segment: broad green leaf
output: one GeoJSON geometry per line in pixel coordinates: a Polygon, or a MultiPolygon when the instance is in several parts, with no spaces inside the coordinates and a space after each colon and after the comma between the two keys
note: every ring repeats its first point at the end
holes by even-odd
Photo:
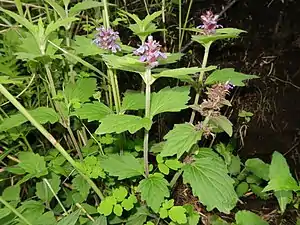
{"type": "Polygon", "coordinates": [[[259,185],[262,181],[262,179],[257,176],[253,174],[250,174],[246,179],[247,183],[252,184],[258,184],[259,185]]]}
{"type": "Polygon", "coordinates": [[[74,188],[74,189],[78,190],[81,195],[85,198],[87,198],[88,194],[89,194],[90,186],[84,178],[83,180],[81,175],[77,175],[72,181],[72,185],[74,188]]]}
{"type": "Polygon", "coordinates": [[[121,216],[123,212],[123,209],[121,205],[119,204],[115,204],[117,205],[114,205],[113,211],[116,216],[121,216]]]}
{"type": "Polygon", "coordinates": [[[184,207],[180,206],[176,206],[172,207],[169,211],[169,216],[172,221],[176,223],[183,224],[187,223],[186,210],[184,207]]]}
{"type": "Polygon", "coordinates": [[[50,35],[53,32],[58,29],[62,26],[66,26],[77,20],[77,18],[73,17],[68,17],[66,18],[56,20],[58,21],[53,22],[53,21],[48,25],[46,29],[45,34],[46,37],[50,35]]]}
{"type": "Polygon", "coordinates": [[[224,116],[221,115],[216,117],[211,117],[210,119],[210,123],[214,124],[217,127],[223,130],[231,137],[233,132],[232,123],[224,116]]]}
{"type": "Polygon", "coordinates": [[[177,170],[182,167],[182,166],[181,162],[176,159],[170,159],[165,161],[166,166],[167,166],[171,169],[176,171],[177,170]]]}
{"type": "Polygon", "coordinates": [[[177,112],[182,110],[183,109],[187,108],[187,104],[190,98],[189,94],[190,90],[190,87],[186,86],[182,86],[184,87],[175,87],[173,88],[167,87],[163,89],[156,93],[152,93],[151,98],[151,104],[150,117],[152,118],[156,115],[165,112],[177,112]]]}
{"type": "Polygon", "coordinates": [[[102,168],[112,176],[117,176],[119,180],[132,177],[143,175],[144,170],[143,166],[137,158],[136,158],[132,155],[128,153],[129,154],[117,155],[112,155],[104,157],[100,160],[102,168]]]}
{"type": "Polygon", "coordinates": [[[263,192],[263,188],[255,184],[250,184],[250,188],[253,193],[258,197],[264,200],[270,199],[269,198],[269,194],[265,192],[263,192]]]}
{"type": "Polygon", "coordinates": [[[165,164],[161,163],[159,163],[158,166],[159,171],[164,174],[167,175],[169,174],[169,169],[165,164]]]}
{"type": "Polygon", "coordinates": [[[125,199],[121,204],[123,208],[127,211],[128,211],[134,208],[134,203],[129,199],[125,199]]]}
{"type": "Polygon", "coordinates": [[[293,199],[293,195],[292,191],[277,191],[274,193],[278,201],[282,215],[285,212],[287,204],[291,203],[293,199]]]}
{"type": "MultiPolygon", "coordinates": [[[[245,32],[245,31],[234,28],[225,28],[221,29],[216,29],[216,33],[212,35],[196,35],[192,36],[192,40],[197,42],[201,44],[201,45],[205,45],[209,43],[209,42],[213,42],[217,40],[227,39],[234,38],[238,38],[240,34],[245,32]]],[[[201,29],[197,29],[193,31],[199,32],[197,30],[202,31],[201,29]]]]}
{"type": "Polygon", "coordinates": [[[264,189],[265,192],[273,190],[274,191],[296,191],[300,190],[300,188],[295,180],[292,176],[290,172],[289,167],[283,155],[276,151],[275,151],[272,156],[272,160],[269,171],[269,176],[270,180],[268,184],[264,189]]]}
{"type": "MultiPolygon", "coordinates": [[[[50,202],[54,196],[48,185],[43,181],[41,182],[36,183],[36,196],[44,202],[50,202]]],[[[52,174],[52,179],[49,179],[48,181],[51,186],[51,187],[55,194],[57,194],[60,189],[60,178],[58,175],[54,174],[52,174]]]]}
{"type": "Polygon", "coordinates": [[[70,83],[66,85],[65,90],[64,88],[64,93],[69,101],[70,103],[73,99],[77,99],[81,102],[85,102],[88,101],[91,96],[96,92],[97,84],[97,82],[95,78],[81,78],[77,80],[75,84],[70,83]]]}
{"type": "Polygon", "coordinates": [[[192,188],[193,194],[198,197],[200,202],[207,206],[207,210],[210,211],[216,208],[220,211],[225,213],[229,213],[231,209],[235,207],[238,198],[235,191],[233,186],[234,180],[229,177],[227,173],[228,173],[226,166],[223,161],[219,158],[213,157],[198,157],[195,161],[190,164],[185,165],[183,168],[183,177],[184,183],[189,183],[192,188]]]}
{"type": "Polygon", "coordinates": [[[243,211],[238,211],[235,216],[236,224],[237,225],[267,225],[269,224],[260,217],[254,213],[250,212],[251,211],[241,210],[243,211]]]}
{"type": "Polygon", "coordinates": [[[28,173],[32,175],[32,176],[39,177],[46,175],[47,175],[48,171],[47,170],[45,161],[44,157],[39,155],[40,154],[35,154],[31,152],[20,152],[18,156],[19,156],[20,163],[18,165],[28,173]]]}
{"type": "Polygon", "coordinates": [[[145,97],[144,93],[139,92],[135,91],[126,91],[124,94],[124,96],[122,102],[121,111],[124,112],[127,110],[136,110],[145,109],[145,97]]]}
{"type": "Polygon", "coordinates": [[[236,192],[238,197],[242,197],[246,192],[247,194],[247,192],[249,188],[249,186],[247,182],[241,182],[236,188],[236,192]]]}
{"type": "Polygon", "coordinates": [[[255,175],[261,178],[266,181],[270,180],[269,179],[269,165],[264,162],[261,159],[255,158],[251,159],[248,159],[245,163],[245,168],[249,171],[253,173],[255,175]]]}
{"type": "Polygon", "coordinates": [[[60,6],[56,1],[52,0],[46,0],[47,3],[52,6],[52,7],[58,14],[61,18],[65,18],[66,16],[65,9],[64,11],[63,7],[60,6]]]}
{"type": "Polygon", "coordinates": [[[146,202],[149,207],[156,213],[158,213],[160,207],[162,202],[164,202],[164,198],[170,196],[169,190],[168,187],[168,182],[163,177],[156,175],[151,175],[148,177],[139,182],[138,191],[141,192],[141,199],[146,202]]]}
{"type": "Polygon", "coordinates": [[[241,161],[239,156],[238,155],[236,156],[232,155],[231,158],[231,162],[229,166],[228,164],[228,170],[231,175],[236,175],[240,173],[241,169],[241,161]]]}
{"type": "MultiPolygon", "coordinates": [[[[49,122],[52,124],[59,121],[59,117],[57,113],[51,108],[44,107],[40,107],[32,110],[28,110],[28,111],[34,119],[38,122],[42,124],[49,122]]],[[[0,131],[6,131],[12,128],[19,126],[28,121],[26,117],[22,114],[19,112],[9,117],[4,119],[0,125],[0,131]]]]}
{"type": "Polygon", "coordinates": [[[121,133],[127,131],[127,130],[132,134],[143,128],[150,130],[152,124],[151,120],[147,118],[143,118],[136,116],[130,115],[126,115],[112,114],[100,119],[101,123],[97,130],[96,129],[95,133],[101,135],[101,134],[112,133],[121,133]]]}
{"type": "Polygon", "coordinates": [[[147,218],[150,214],[150,213],[147,208],[146,206],[142,206],[138,208],[137,207],[137,212],[131,215],[128,219],[126,223],[126,225],[139,225],[144,224],[147,218]]]}
{"type": "Polygon", "coordinates": [[[165,137],[163,138],[167,140],[163,146],[162,153],[161,151],[161,156],[165,157],[166,156],[172,156],[176,154],[177,154],[177,158],[180,158],[184,153],[189,151],[193,145],[197,143],[200,139],[201,141],[202,132],[196,130],[194,126],[190,124],[176,124],[173,129],[173,130],[169,131],[167,135],[163,136],[165,137]]]}
{"type": "Polygon", "coordinates": [[[74,212],[65,217],[56,224],[58,225],[75,225],[77,221],[79,218],[79,217],[81,210],[78,210],[74,212]]]}
{"type": "Polygon", "coordinates": [[[74,16],[78,13],[84,10],[85,10],[98,7],[103,6],[103,3],[101,2],[89,0],[85,0],[87,1],[80,2],[75,5],[74,6],[70,8],[69,13],[70,16],[74,16]]]}
{"type": "Polygon", "coordinates": [[[101,48],[100,48],[94,43],[92,39],[87,38],[84,36],[77,36],[76,35],[74,44],[72,46],[73,49],[75,50],[76,54],[82,54],[83,56],[98,55],[105,53],[106,51],[101,48]]]}
{"type": "Polygon", "coordinates": [[[104,104],[100,102],[96,102],[96,101],[92,103],[86,103],[82,104],[81,108],[76,109],[74,113],[77,116],[81,119],[86,119],[89,121],[87,122],[95,121],[99,121],[106,116],[113,113],[111,109],[107,106],[104,104]]]}
{"type": "Polygon", "coordinates": [[[224,68],[226,69],[216,70],[211,74],[208,77],[205,82],[205,84],[211,84],[219,82],[222,83],[229,82],[234,85],[237,86],[245,86],[244,82],[242,81],[250,79],[259,78],[258,76],[254,75],[249,75],[233,71],[236,69],[232,68],[224,68]]]}
{"type": "Polygon", "coordinates": [[[206,68],[192,67],[188,68],[184,68],[172,69],[164,70],[161,72],[156,74],[152,74],[154,78],[166,77],[170,77],[179,79],[183,81],[189,82],[193,82],[193,78],[190,76],[188,75],[194,75],[192,74],[198,73],[202,71],[210,71],[216,69],[216,67],[214,66],[210,66],[206,68]]]}
{"type": "Polygon", "coordinates": [[[5,188],[2,194],[2,198],[7,201],[14,201],[19,202],[20,200],[20,186],[18,185],[13,185],[15,186],[10,186],[5,188]]]}
{"type": "Polygon", "coordinates": [[[117,203],[116,199],[112,196],[109,196],[107,197],[102,201],[101,202],[97,210],[99,210],[97,211],[105,216],[109,216],[112,212],[115,204],[117,204],[117,203]]]}
{"type": "Polygon", "coordinates": [[[121,186],[118,188],[113,190],[113,196],[116,198],[117,202],[120,202],[124,200],[128,193],[127,189],[125,187],[121,186]]]}

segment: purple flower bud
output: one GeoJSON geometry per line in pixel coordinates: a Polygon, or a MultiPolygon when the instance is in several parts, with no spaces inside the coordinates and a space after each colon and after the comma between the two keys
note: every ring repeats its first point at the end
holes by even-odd
{"type": "Polygon", "coordinates": [[[106,28],[102,26],[102,27],[95,29],[100,32],[98,33],[97,33],[93,42],[101,48],[106,50],[110,50],[114,53],[118,52],[116,51],[121,51],[121,50],[120,46],[116,43],[116,41],[119,37],[119,33],[118,32],[114,32],[113,29],[110,28],[106,29],[106,28]]]}
{"type": "Polygon", "coordinates": [[[206,13],[201,16],[201,18],[203,25],[198,26],[197,28],[199,28],[203,29],[203,33],[204,35],[208,35],[215,34],[217,28],[222,28],[222,25],[218,25],[217,22],[217,21],[219,17],[218,15],[215,15],[211,12],[213,11],[206,11],[206,13]]]}
{"type": "Polygon", "coordinates": [[[228,81],[229,82],[226,82],[224,86],[227,91],[228,89],[228,91],[233,89],[234,87],[234,85],[228,81]]]}
{"type": "Polygon", "coordinates": [[[157,42],[155,40],[154,41],[152,36],[148,36],[148,39],[146,43],[145,41],[145,44],[141,46],[132,53],[135,55],[141,56],[140,57],[140,61],[142,62],[146,62],[150,68],[152,68],[158,66],[158,64],[157,60],[160,58],[167,58],[166,54],[160,52],[161,45],[157,42]]]}

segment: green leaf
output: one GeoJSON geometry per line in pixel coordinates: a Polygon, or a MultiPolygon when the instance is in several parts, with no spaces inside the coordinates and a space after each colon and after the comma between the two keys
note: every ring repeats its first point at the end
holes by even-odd
{"type": "Polygon", "coordinates": [[[84,178],[83,180],[81,175],[77,175],[72,181],[72,185],[74,189],[78,190],[83,197],[86,198],[88,196],[90,188],[90,186],[84,178]]]}
{"type": "Polygon", "coordinates": [[[220,211],[225,213],[229,213],[231,209],[235,207],[238,198],[235,191],[233,186],[234,180],[229,177],[227,173],[228,173],[226,166],[223,161],[219,158],[207,156],[198,156],[196,160],[190,164],[185,165],[183,168],[183,177],[184,183],[188,183],[191,185],[193,193],[195,196],[199,197],[200,202],[207,206],[207,210],[210,211],[216,208],[220,211]]]}
{"type": "Polygon", "coordinates": [[[169,216],[172,221],[180,224],[184,224],[187,223],[186,210],[184,207],[180,206],[176,206],[172,207],[169,211],[169,216]]]}
{"type": "Polygon", "coordinates": [[[97,218],[91,225],[107,225],[107,218],[103,216],[101,216],[97,218]]]}
{"type": "Polygon", "coordinates": [[[269,165],[265,163],[261,160],[257,158],[252,158],[254,159],[248,159],[245,163],[245,167],[247,170],[251,172],[255,175],[263,179],[264,180],[268,181],[269,179],[269,165]]]}
{"type": "Polygon", "coordinates": [[[131,210],[134,206],[134,203],[129,199],[124,199],[124,200],[121,204],[123,208],[127,211],[131,210]]]}
{"type": "Polygon", "coordinates": [[[192,75],[203,71],[207,72],[215,69],[217,68],[214,66],[208,66],[210,67],[202,68],[196,67],[184,68],[172,69],[164,70],[161,72],[156,74],[152,74],[152,76],[156,78],[165,77],[170,77],[179,79],[183,81],[189,82],[193,82],[193,80],[191,76],[188,75],[192,75]]]}
{"type": "Polygon", "coordinates": [[[150,23],[155,19],[161,15],[162,13],[162,11],[158,11],[151,14],[148,14],[144,19],[142,22],[143,26],[144,27],[146,28],[149,24],[150,23]]]}
{"type": "Polygon", "coordinates": [[[89,9],[99,7],[104,5],[102,4],[104,3],[95,1],[89,0],[85,0],[87,1],[80,2],[75,5],[74,6],[70,8],[69,13],[70,16],[75,16],[76,14],[81,12],[81,11],[89,9]]]}
{"type": "Polygon", "coordinates": [[[238,197],[242,197],[246,192],[247,194],[247,192],[249,188],[249,186],[247,182],[241,182],[236,188],[236,192],[238,197]]]}
{"type": "Polygon", "coordinates": [[[163,177],[156,175],[151,175],[148,177],[139,182],[138,191],[141,192],[141,199],[146,202],[149,207],[156,213],[158,213],[161,204],[164,200],[165,197],[169,197],[170,195],[168,187],[168,183],[163,177]]]}
{"type": "Polygon", "coordinates": [[[229,166],[228,164],[228,170],[231,175],[236,175],[240,173],[241,169],[241,161],[238,155],[236,156],[232,155],[231,158],[231,162],[229,166]]]}
{"type": "Polygon", "coordinates": [[[96,91],[97,86],[97,82],[95,78],[81,78],[76,81],[76,84],[70,83],[65,87],[64,93],[69,101],[70,102],[75,99],[77,99],[81,102],[85,102],[89,100],[89,98],[93,96],[93,95],[96,91]]]}
{"type": "Polygon", "coordinates": [[[137,116],[129,115],[122,115],[112,114],[100,119],[101,123],[97,130],[96,129],[95,133],[101,135],[101,134],[112,133],[121,133],[127,131],[127,130],[132,134],[136,133],[140,129],[144,128],[148,130],[150,129],[152,123],[150,119],[146,118],[142,118],[137,116]]]}
{"type": "Polygon", "coordinates": [[[188,225],[195,225],[199,224],[200,216],[198,212],[194,210],[194,206],[189,204],[185,204],[183,207],[187,210],[188,218],[187,217],[188,221],[188,225]]]}
{"type": "Polygon", "coordinates": [[[127,189],[124,187],[122,186],[118,188],[113,190],[113,195],[117,201],[118,202],[120,202],[124,200],[128,193],[127,189]]]}
{"type": "Polygon", "coordinates": [[[53,32],[62,26],[66,26],[77,20],[77,18],[73,17],[69,17],[65,18],[56,20],[58,21],[53,22],[53,21],[48,25],[46,29],[45,34],[46,37],[50,35],[53,32]]]}
{"type": "MultiPolygon", "coordinates": [[[[52,124],[58,121],[59,117],[57,113],[51,108],[43,107],[39,107],[37,108],[32,110],[28,110],[28,111],[34,119],[38,122],[42,124],[49,122],[52,124]]],[[[12,128],[19,126],[28,121],[26,117],[22,114],[19,112],[9,117],[4,119],[0,125],[0,131],[6,131],[12,128]]]]}
{"type": "Polygon", "coordinates": [[[287,204],[290,204],[291,203],[293,199],[293,195],[292,191],[277,191],[274,193],[278,201],[282,215],[285,212],[287,204]]]}
{"type": "Polygon", "coordinates": [[[28,173],[32,175],[33,176],[37,177],[37,178],[42,176],[47,175],[48,171],[47,170],[45,161],[43,156],[38,155],[40,154],[35,154],[31,152],[20,152],[18,156],[19,156],[19,160],[21,161],[18,165],[28,173]]]}
{"type": "Polygon", "coordinates": [[[85,157],[83,162],[78,162],[77,165],[79,165],[85,173],[85,174],[91,178],[97,179],[96,178],[100,177],[104,178],[105,176],[105,174],[102,167],[101,168],[100,161],[94,156],[89,156],[85,157]]]}
{"type": "Polygon", "coordinates": [[[164,200],[166,201],[162,204],[162,208],[167,209],[169,209],[173,207],[174,205],[174,199],[170,199],[172,200],[164,200]]]}
{"type": "MultiPolygon", "coordinates": [[[[240,33],[244,33],[245,31],[234,28],[224,28],[222,29],[218,29],[216,30],[216,34],[210,35],[196,35],[192,36],[192,40],[197,42],[201,44],[201,45],[205,45],[211,42],[213,42],[217,40],[227,39],[234,38],[238,38],[240,34],[240,33]]],[[[200,32],[203,30],[201,29],[195,29],[192,31],[200,32]]]]}
{"type": "Polygon", "coordinates": [[[168,217],[169,215],[168,214],[168,210],[164,208],[160,208],[159,211],[160,218],[164,219],[168,217]]]}
{"type": "Polygon", "coordinates": [[[120,216],[122,215],[123,209],[121,205],[120,204],[116,204],[115,206],[114,204],[114,208],[113,211],[115,215],[120,216]]]}
{"type": "Polygon", "coordinates": [[[168,87],[165,88],[156,93],[152,93],[151,98],[151,103],[150,118],[152,118],[156,115],[165,112],[178,112],[182,110],[183,109],[187,108],[187,104],[190,98],[189,94],[190,88],[191,87],[185,86],[181,87],[176,87],[172,88],[168,87]]]}
{"type": "Polygon", "coordinates": [[[257,78],[259,78],[258,76],[252,75],[248,75],[233,71],[236,69],[230,68],[224,68],[226,69],[216,70],[211,74],[210,74],[208,78],[206,79],[205,84],[211,84],[219,82],[223,83],[228,82],[236,86],[244,86],[246,85],[242,82],[245,80],[257,78]]]}
{"type": "MultiPolygon", "coordinates": [[[[166,53],[167,58],[165,59],[160,59],[158,60],[159,64],[160,65],[164,65],[174,63],[181,59],[181,57],[185,54],[181,53],[166,53]]],[[[155,68],[157,69],[152,69],[152,71],[154,71],[159,68],[155,68]]]]}
{"type": "Polygon", "coordinates": [[[260,184],[262,182],[261,178],[260,178],[255,175],[252,174],[248,176],[247,177],[246,179],[247,183],[252,184],[260,184]]]}
{"type": "Polygon", "coordinates": [[[231,137],[233,132],[232,123],[224,116],[221,115],[216,117],[211,117],[209,121],[213,124],[219,128],[223,130],[231,137]]]}
{"type": "Polygon", "coordinates": [[[263,188],[255,184],[250,184],[250,188],[255,195],[264,200],[265,200],[269,199],[269,197],[268,193],[263,192],[263,188]]]}
{"type": "Polygon", "coordinates": [[[117,176],[119,180],[132,177],[137,176],[143,175],[144,170],[143,166],[137,158],[132,155],[128,153],[127,154],[119,155],[112,155],[105,157],[101,158],[100,163],[101,161],[101,165],[106,172],[107,172],[112,176],[117,176]]]}
{"type": "Polygon", "coordinates": [[[124,94],[123,100],[122,101],[121,112],[125,112],[127,110],[136,110],[145,109],[145,97],[144,93],[139,92],[135,91],[129,91],[127,90],[124,94]]]}
{"type": "Polygon", "coordinates": [[[269,224],[257,215],[256,214],[249,211],[241,210],[243,211],[238,211],[235,216],[236,224],[239,225],[267,225],[269,224]]]}
{"type": "Polygon", "coordinates": [[[148,211],[147,207],[143,206],[142,206],[138,208],[137,207],[137,212],[129,217],[126,223],[126,225],[139,225],[144,224],[146,220],[148,215],[150,215],[149,211],[148,211]]]}
{"type": "Polygon", "coordinates": [[[95,121],[99,121],[106,116],[113,113],[111,109],[104,104],[100,102],[96,102],[96,101],[92,103],[86,103],[82,104],[81,108],[76,109],[74,113],[77,116],[81,119],[86,119],[89,121],[87,122],[95,121]]]}
{"type": "MultiPolygon", "coordinates": [[[[44,202],[50,202],[54,196],[52,192],[48,186],[45,182],[39,182],[37,183],[36,184],[36,193],[37,197],[41,199],[44,202]]],[[[49,179],[48,181],[51,186],[51,187],[55,194],[57,194],[60,189],[60,177],[54,174],[52,174],[52,179],[49,179]]]]}
{"type": "Polygon", "coordinates": [[[101,48],[98,47],[93,41],[93,40],[88,38],[84,36],[77,36],[76,35],[74,44],[72,46],[73,49],[75,50],[76,54],[82,54],[85,58],[85,56],[98,55],[105,53],[106,51],[101,48]]]}
{"type": "Polygon", "coordinates": [[[182,166],[181,162],[176,159],[169,159],[171,160],[166,160],[165,162],[166,166],[167,166],[171,169],[176,171],[177,170],[182,167],[182,166]]]}
{"type": "Polygon", "coordinates": [[[99,210],[97,211],[105,216],[109,216],[112,213],[114,206],[117,203],[115,198],[113,196],[109,196],[107,197],[102,201],[101,202],[97,210],[99,210]]]}
{"type": "Polygon", "coordinates": [[[56,224],[58,225],[75,225],[76,223],[79,218],[79,217],[81,210],[76,210],[78,211],[73,212],[67,216],[65,217],[56,224]]]}
{"type": "Polygon", "coordinates": [[[2,198],[7,201],[14,201],[19,202],[20,200],[20,186],[18,185],[13,185],[15,186],[10,186],[4,189],[3,193],[2,194],[2,198]]]}
{"type": "Polygon", "coordinates": [[[165,157],[166,156],[172,156],[176,154],[177,154],[177,158],[180,158],[183,154],[184,153],[189,151],[193,145],[197,143],[200,139],[201,141],[202,132],[196,130],[193,125],[189,124],[176,124],[173,129],[166,135],[163,137],[168,141],[163,145],[163,149],[161,153],[161,156],[165,157]]]}
{"type": "Polygon", "coordinates": [[[300,190],[300,188],[295,180],[292,176],[290,172],[289,167],[283,155],[276,151],[275,151],[272,156],[272,160],[269,171],[269,176],[270,180],[268,184],[264,189],[265,193],[267,191],[275,190],[273,191],[296,191],[300,190]]]}
{"type": "Polygon", "coordinates": [[[52,6],[52,7],[58,14],[61,18],[65,18],[66,16],[65,10],[57,3],[55,2],[57,1],[50,0],[46,0],[46,2],[52,6]]]}
{"type": "Polygon", "coordinates": [[[165,164],[161,163],[159,163],[158,166],[159,171],[164,174],[167,175],[169,174],[169,169],[165,164]]]}

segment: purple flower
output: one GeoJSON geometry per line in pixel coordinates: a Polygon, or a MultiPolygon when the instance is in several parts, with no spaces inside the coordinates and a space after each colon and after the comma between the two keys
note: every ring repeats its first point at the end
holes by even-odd
{"type": "Polygon", "coordinates": [[[225,89],[229,90],[228,91],[233,89],[234,87],[234,85],[232,83],[228,82],[227,81],[224,85],[225,89]]]}
{"type": "Polygon", "coordinates": [[[198,26],[197,28],[199,28],[203,29],[203,33],[204,35],[208,35],[215,34],[217,28],[222,28],[222,25],[218,25],[217,22],[217,21],[219,17],[218,15],[215,15],[211,12],[213,11],[206,11],[206,13],[201,16],[201,18],[203,25],[198,26]]]}
{"type": "Polygon", "coordinates": [[[141,56],[140,57],[140,61],[142,62],[146,62],[150,68],[152,68],[158,66],[158,61],[156,61],[160,58],[164,58],[163,59],[167,58],[166,54],[160,52],[161,45],[157,42],[155,40],[154,41],[152,36],[148,36],[148,39],[146,43],[145,41],[145,44],[141,46],[132,53],[135,55],[141,56]]]}
{"type": "Polygon", "coordinates": [[[103,27],[97,28],[97,32],[98,31],[100,32],[96,34],[95,39],[93,42],[101,48],[106,50],[110,50],[114,53],[118,52],[116,51],[121,51],[121,50],[120,46],[116,43],[116,41],[119,37],[119,33],[118,32],[114,32],[114,30],[110,28],[106,29],[106,28],[102,26],[103,27]]]}

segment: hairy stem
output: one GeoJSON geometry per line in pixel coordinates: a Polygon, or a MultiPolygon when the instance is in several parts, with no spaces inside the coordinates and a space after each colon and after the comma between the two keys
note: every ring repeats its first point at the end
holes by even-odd
{"type": "MultiPolygon", "coordinates": [[[[205,69],[204,68],[206,67],[209,53],[210,47],[212,43],[213,42],[209,42],[209,43],[205,45],[205,52],[204,54],[201,68],[205,69]]],[[[198,83],[202,86],[203,84],[203,79],[205,72],[203,71],[201,71],[199,77],[198,83]]],[[[194,104],[198,104],[200,96],[200,94],[201,90],[197,90],[197,93],[195,97],[194,104]]],[[[194,109],[193,111],[190,118],[190,123],[192,124],[194,121],[196,113],[194,109]]]]}
{"type": "Polygon", "coordinates": [[[33,126],[37,128],[50,142],[66,159],[78,172],[82,177],[82,178],[86,180],[91,187],[100,198],[102,201],[104,198],[104,196],[101,191],[95,184],[81,169],[77,164],[75,161],[67,152],[45,128],[31,116],[31,114],[19,103],[20,102],[13,97],[2,84],[0,84],[0,93],[2,93],[25,117],[26,118],[31,122],[33,126]]]}

